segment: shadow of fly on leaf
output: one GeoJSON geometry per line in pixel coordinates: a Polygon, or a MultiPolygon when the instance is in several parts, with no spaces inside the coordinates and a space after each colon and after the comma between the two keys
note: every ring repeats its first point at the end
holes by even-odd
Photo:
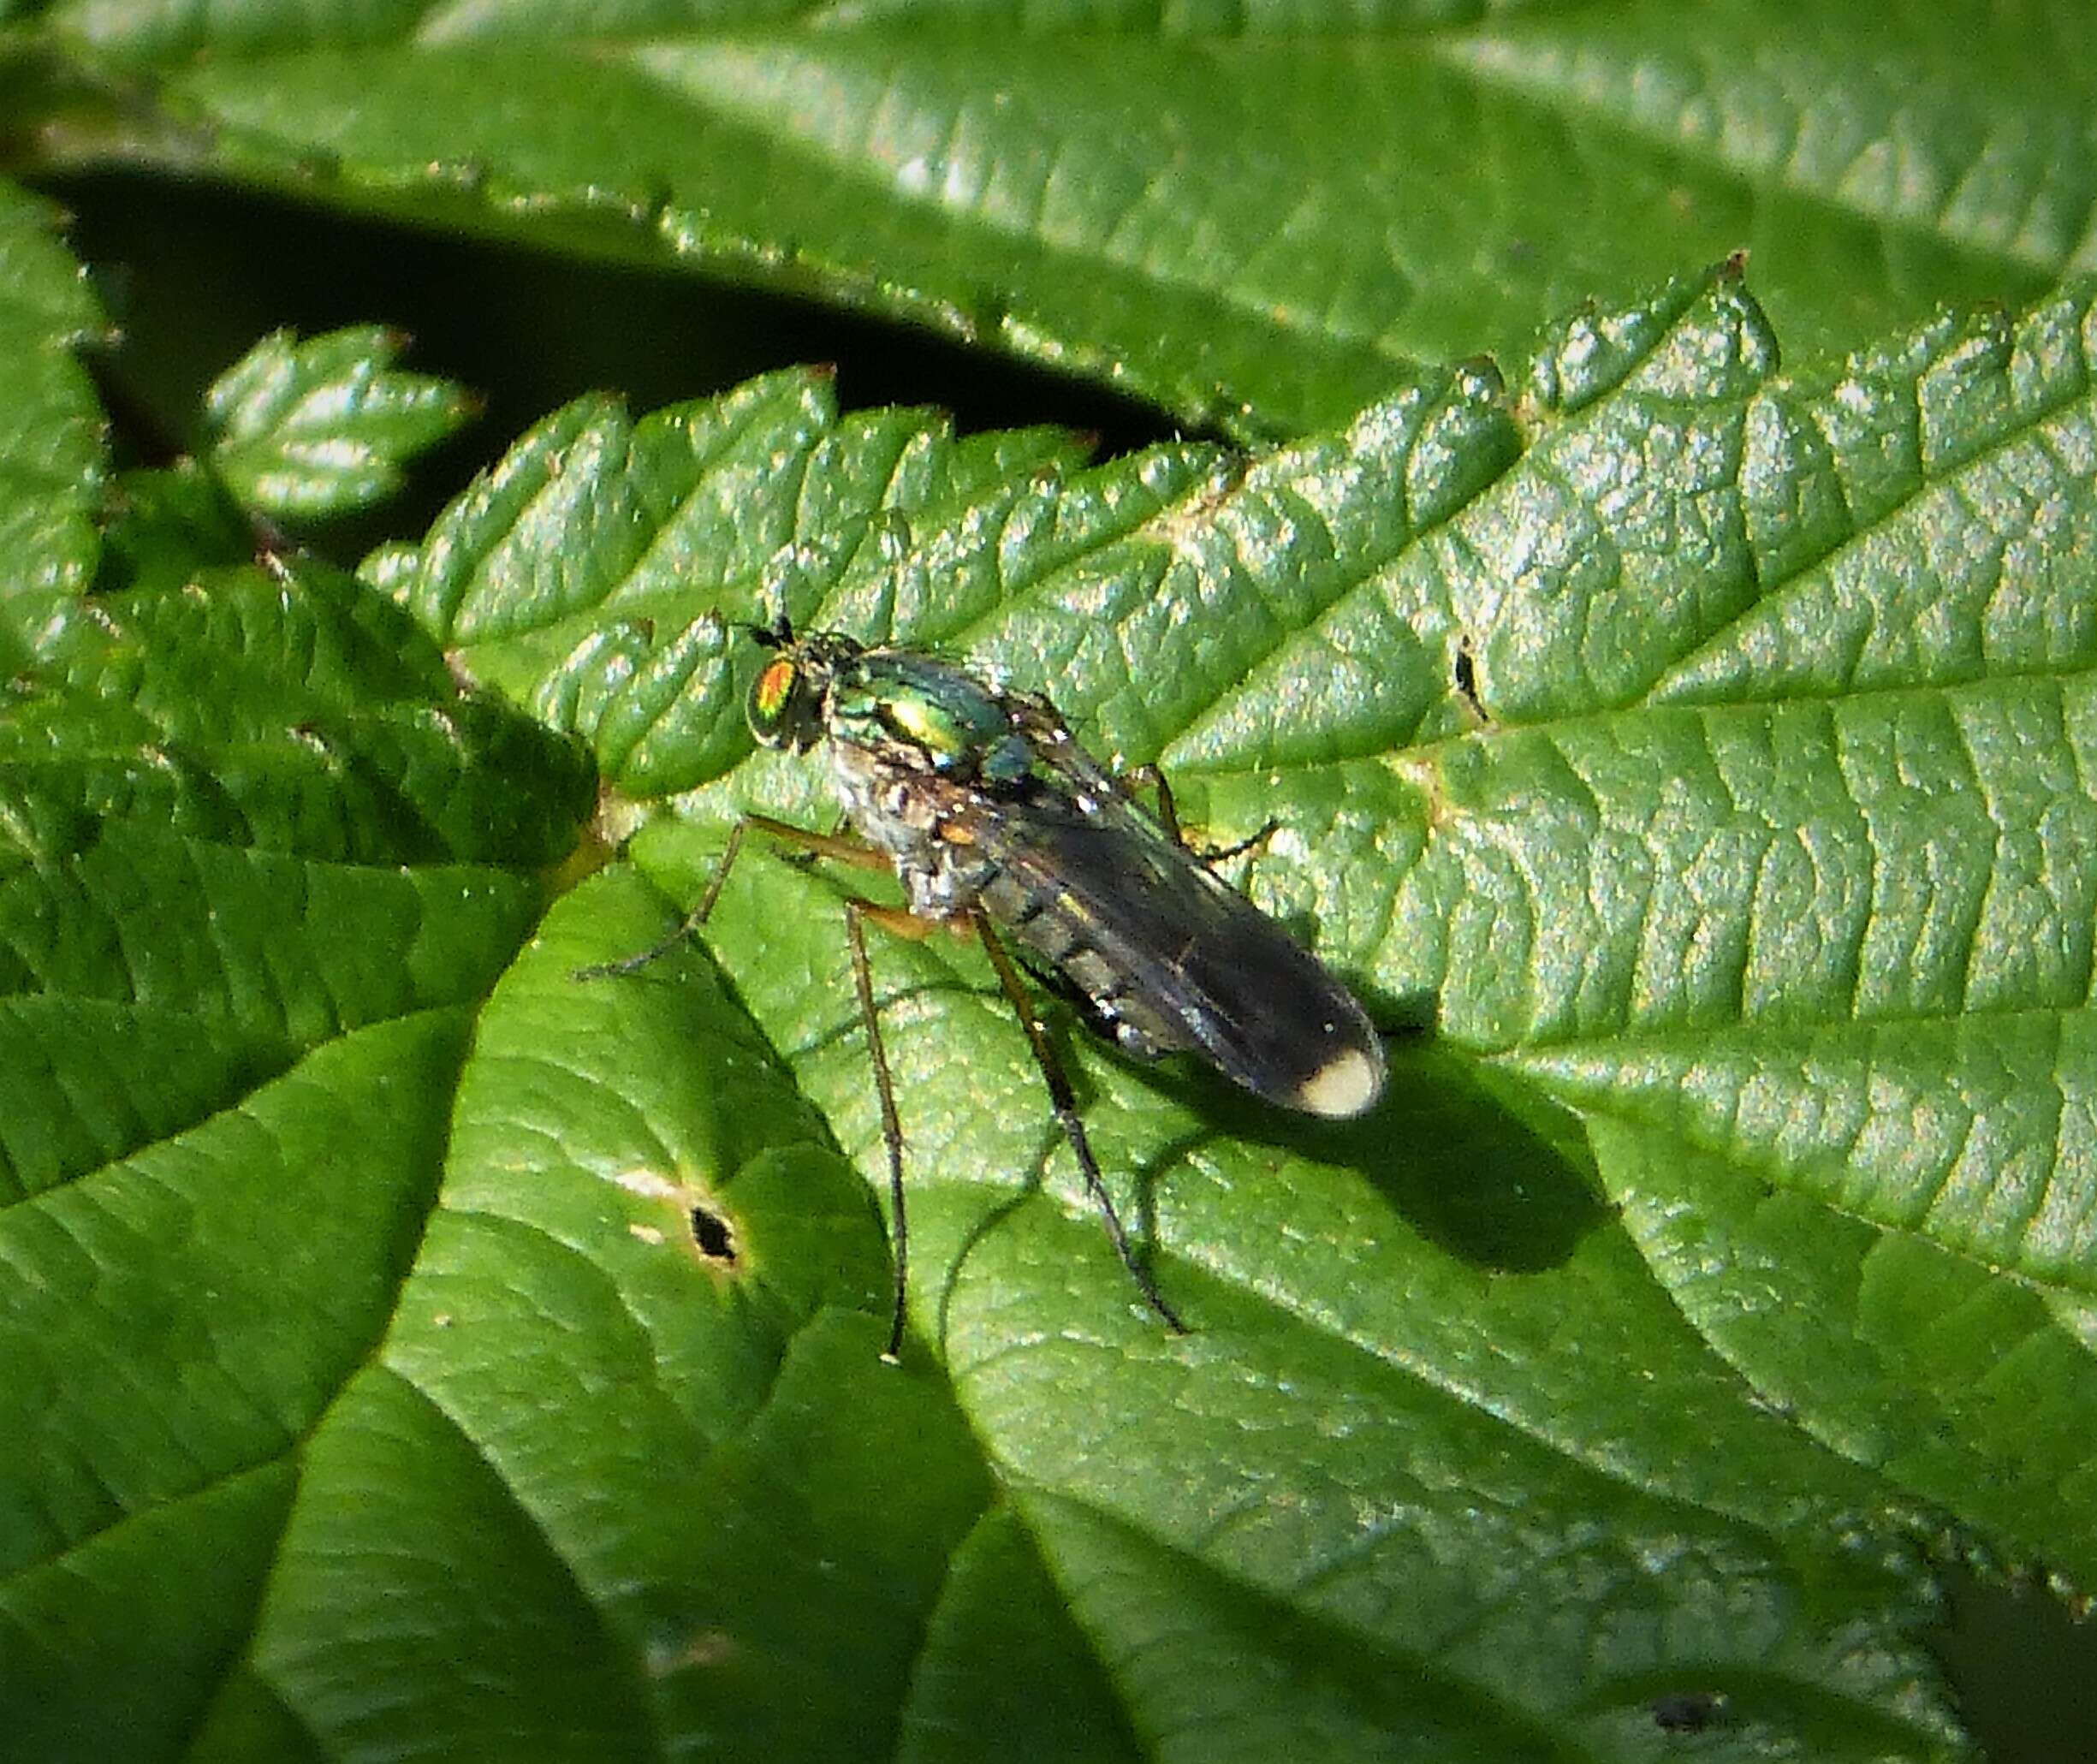
{"type": "Polygon", "coordinates": [[[906,892],[906,909],[847,900],[846,934],[878,1095],[894,1217],[894,1305],[885,1358],[898,1358],[905,1327],[908,1244],[900,1126],[878,1019],[864,928],[870,921],[903,936],[951,930],[979,941],[1025,1034],[1059,1123],[1120,1257],[1152,1311],[1175,1333],[1186,1327],[1132,1246],[1103,1180],[1070,1084],[1020,972],[1022,963],[1126,1053],[1144,1059],[1191,1052],[1265,1102],[1334,1120],[1363,1114],[1381,1095],[1387,1061],[1376,1030],[1349,990],[1180,840],[1165,781],[1151,773],[1160,811],[1146,816],[1118,779],[1084,751],[1046,698],[1006,690],[951,662],[901,648],[866,646],[839,633],[795,633],[783,613],[769,626],[744,627],[771,657],[751,684],[746,715],[759,743],[802,754],[821,749],[852,834],[815,833],[757,815],[738,823],[698,907],[668,940],[630,959],[578,971],[584,980],[629,973],[665,954],[707,919],[751,829],[800,850],[860,867],[892,870],[906,892]]]}

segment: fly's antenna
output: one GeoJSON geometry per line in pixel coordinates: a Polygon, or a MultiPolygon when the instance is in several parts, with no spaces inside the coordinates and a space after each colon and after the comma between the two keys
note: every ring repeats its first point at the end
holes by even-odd
{"type": "Polygon", "coordinates": [[[790,647],[794,640],[790,620],[782,605],[769,625],[739,622],[736,628],[747,633],[760,646],[769,650],[778,650],[790,647]]]}

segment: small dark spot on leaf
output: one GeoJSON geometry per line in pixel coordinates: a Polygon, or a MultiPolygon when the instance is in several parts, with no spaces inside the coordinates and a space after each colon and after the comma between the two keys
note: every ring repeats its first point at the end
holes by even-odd
{"type": "Polygon", "coordinates": [[[704,1206],[695,1204],[690,1209],[689,1221],[694,1242],[703,1254],[710,1259],[734,1264],[738,1258],[732,1230],[728,1221],[704,1206]]]}
{"type": "Polygon", "coordinates": [[[1651,1707],[1654,1724],[1664,1732],[1688,1735],[1702,1731],[1710,1725],[1723,1708],[1725,1698],[1711,1692],[1673,1692],[1655,1699],[1651,1707]]]}

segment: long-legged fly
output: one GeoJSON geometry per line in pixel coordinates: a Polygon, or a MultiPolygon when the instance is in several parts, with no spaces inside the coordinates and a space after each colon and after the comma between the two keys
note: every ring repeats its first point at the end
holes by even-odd
{"type": "MultiPolygon", "coordinates": [[[[1004,939],[1018,946],[1024,961],[1075,999],[1094,1025],[1138,1058],[1192,1052],[1262,1099],[1321,1117],[1348,1119],[1373,1107],[1385,1081],[1385,1055],[1375,1029],[1351,994],[1315,959],[1187,849],[1169,822],[1169,796],[1155,820],[1079,743],[1045,698],[1002,689],[951,662],[901,648],[868,647],[837,633],[795,633],[784,615],[751,633],[770,656],[747,695],[747,722],[759,743],[801,753],[820,749],[855,840],[817,834],[758,816],[738,823],[707,892],[678,937],[707,918],[749,829],[826,855],[892,869],[907,894],[906,912],[848,900],[847,935],[878,1092],[894,1217],[894,1309],[888,1356],[898,1354],[904,1329],[907,1248],[900,1126],[875,1002],[863,926],[868,918],[908,935],[953,924],[979,938],[1024,1029],[1053,1108],[1117,1250],[1151,1309],[1175,1332],[1185,1327],[1133,1250],[1105,1185],[1066,1078],[1004,939]]],[[[662,953],[654,951],[585,973],[626,972],[662,953]]]]}

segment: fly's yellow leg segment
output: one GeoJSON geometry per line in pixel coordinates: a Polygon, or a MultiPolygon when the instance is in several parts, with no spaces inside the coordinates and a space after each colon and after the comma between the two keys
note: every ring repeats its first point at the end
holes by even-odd
{"type": "Polygon", "coordinates": [[[900,937],[919,941],[942,933],[966,939],[974,936],[973,929],[966,920],[935,918],[912,912],[906,908],[884,906],[856,899],[852,903],[863,918],[900,937]]]}
{"type": "Polygon", "coordinates": [[[738,827],[753,827],[780,843],[816,856],[860,869],[893,873],[894,859],[855,835],[841,832],[822,834],[755,813],[746,816],[738,827]]]}

